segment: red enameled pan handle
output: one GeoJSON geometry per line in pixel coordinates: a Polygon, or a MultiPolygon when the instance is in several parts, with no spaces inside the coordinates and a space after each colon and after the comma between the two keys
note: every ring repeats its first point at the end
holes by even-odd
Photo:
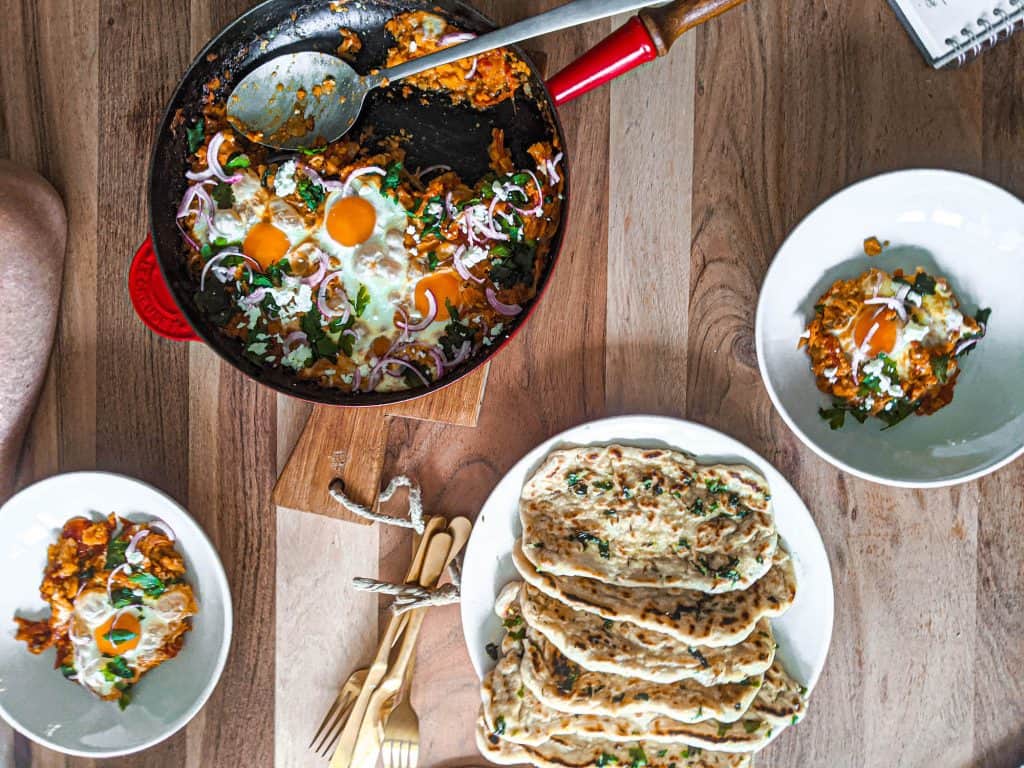
{"type": "Polygon", "coordinates": [[[147,237],[136,253],[130,267],[128,280],[129,294],[135,311],[144,324],[157,335],[173,341],[196,341],[200,340],[180,310],[171,294],[157,263],[151,237],[147,237]]]}
{"type": "Polygon", "coordinates": [[[658,55],[658,49],[651,35],[639,17],[633,17],[626,24],[550,79],[547,85],[556,105],[560,106],[610,81],[643,64],[654,60],[658,55]]]}

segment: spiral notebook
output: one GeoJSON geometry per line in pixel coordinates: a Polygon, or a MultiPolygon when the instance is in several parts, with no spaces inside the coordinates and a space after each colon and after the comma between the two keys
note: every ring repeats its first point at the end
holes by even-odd
{"type": "Polygon", "coordinates": [[[889,0],[890,4],[912,36],[925,58],[936,68],[960,66],[986,49],[1008,37],[1024,24],[1024,0],[889,0]]]}

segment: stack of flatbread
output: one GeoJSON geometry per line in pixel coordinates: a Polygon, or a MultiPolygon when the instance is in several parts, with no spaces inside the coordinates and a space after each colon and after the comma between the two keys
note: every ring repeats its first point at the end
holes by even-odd
{"type": "Polygon", "coordinates": [[[506,630],[500,646],[488,646],[498,664],[484,679],[477,739],[481,754],[497,764],[531,763],[544,768],[579,768],[614,765],[623,768],[741,768],[751,765],[752,754],[805,714],[807,692],[782,669],[770,620],[790,608],[797,590],[793,563],[778,539],[766,479],[746,466],[698,465],[692,458],[677,451],[611,446],[554,451],[526,484],[519,503],[523,534],[512,555],[522,579],[504,586],[495,606],[506,630]]]}

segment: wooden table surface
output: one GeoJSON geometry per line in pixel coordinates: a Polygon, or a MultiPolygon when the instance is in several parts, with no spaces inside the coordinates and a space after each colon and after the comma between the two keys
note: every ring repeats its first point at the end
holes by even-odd
{"type": "MultiPolygon", "coordinates": [[[[473,515],[496,481],[526,450],[558,430],[608,413],[653,412],[695,419],[733,435],[767,457],[792,481],[810,507],[827,544],[836,586],[836,623],[829,660],[804,724],[783,735],[757,762],[759,766],[1017,768],[1024,755],[1024,461],[967,486],[935,491],[897,491],[847,477],[805,449],[774,412],[758,376],[753,339],[754,310],[761,278],[786,233],[821,200],[857,179],[896,168],[936,166],[974,173],[1024,195],[1024,34],[961,71],[931,72],[883,0],[752,0],[678,43],[670,56],[564,109],[576,185],[570,236],[548,296],[526,330],[494,363],[479,426],[474,430],[397,420],[391,432],[386,476],[407,471],[420,479],[430,511],[473,515]]],[[[42,170],[64,195],[71,217],[59,340],[21,475],[25,481],[59,471],[98,468],[134,474],[182,500],[211,535],[226,565],[235,601],[236,636],[224,677],[205,709],[183,732],[149,752],[103,765],[204,768],[219,766],[318,766],[304,746],[340,680],[367,657],[375,641],[377,603],[349,589],[352,575],[390,572],[407,556],[403,536],[272,507],[269,493],[308,410],[244,379],[201,345],[168,343],[149,334],[134,317],[125,289],[127,261],[146,231],[144,195],[150,142],[164,103],[196,50],[252,0],[0,0],[0,153],[42,170]]],[[[470,735],[479,697],[454,606],[431,613],[424,633],[414,700],[423,720],[424,766],[479,764],[470,735]]],[[[555,71],[613,29],[611,20],[537,42],[555,71]]],[[[86,767],[3,733],[0,764],[86,767]]],[[[555,4],[553,0],[487,1],[482,8],[505,22],[555,4]]]]}

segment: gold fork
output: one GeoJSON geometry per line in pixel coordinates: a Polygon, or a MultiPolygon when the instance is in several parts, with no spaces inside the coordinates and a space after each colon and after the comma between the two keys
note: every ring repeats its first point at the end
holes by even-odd
{"type": "Polygon", "coordinates": [[[312,740],[308,748],[325,757],[330,756],[330,748],[336,740],[367,677],[368,670],[363,668],[355,671],[351,674],[340,691],[312,740]]]}
{"type": "MultiPolygon", "coordinates": [[[[370,669],[361,669],[351,675],[323,720],[309,747],[313,751],[325,758],[329,758],[346,724],[357,704],[361,703],[365,708],[365,698],[361,694],[369,675],[370,669]],[[346,701],[346,690],[358,675],[358,683],[350,690],[346,701]]],[[[446,526],[446,520],[440,516],[434,516],[426,522],[423,537],[416,537],[414,544],[416,550],[405,581],[414,583],[418,581],[430,538],[446,526]]],[[[378,653],[378,658],[382,655],[386,660],[391,651],[391,644],[399,635],[399,630],[404,626],[404,622],[392,622],[381,644],[388,643],[388,654],[378,653]]],[[[378,670],[378,674],[383,675],[386,664],[384,669],[378,670]]]]}
{"type": "MultiPolygon", "coordinates": [[[[410,702],[411,688],[415,658],[414,654],[410,659],[405,671],[401,687],[396,697],[396,707],[387,718],[385,725],[381,752],[384,768],[417,768],[419,748],[419,726],[418,717],[410,702]]],[[[450,521],[448,531],[452,536],[451,552],[457,557],[467,542],[472,529],[472,524],[467,518],[459,517],[450,521]]]]}

